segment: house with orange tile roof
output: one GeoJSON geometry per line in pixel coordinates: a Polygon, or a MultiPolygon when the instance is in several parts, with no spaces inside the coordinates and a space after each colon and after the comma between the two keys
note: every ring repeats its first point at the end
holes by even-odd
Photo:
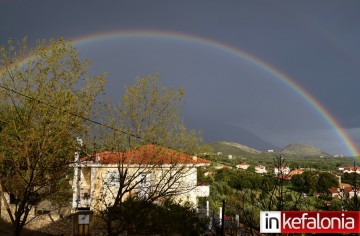
{"type": "Polygon", "coordinates": [[[331,197],[336,197],[341,198],[341,194],[340,189],[335,187],[332,187],[328,189],[329,193],[330,193],[331,197]]]}
{"type": "Polygon", "coordinates": [[[283,166],[279,167],[275,167],[274,169],[274,173],[276,176],[279,175],[288,175],[290,172],[290,168],[286,166],[283,166]]]}
{"type": "Polygon", "coordinates": [[[237,165],[236,164],[236,168],[240,169],[247,170],[250,165],[246,163],[241,163],[237,165]]]}
{"type": "Polygon", "coordinates": [[[302,169],[294,169],[296,170],[291,170],[289,174],[288,173],[287,177],[289,180],[295,175],[299,175],[303,174],[304,170],[302,169]]]}
{"type": "Polygon", "coordinates": [[[105,151],[97,153],[90,157],[76,157],[74,166],[73,196],[72,207],[74,212],[79,209],[93,210],[95,209],[102,209],[113,202],[118,190],[120,186],[124,187],[124,183],[128,184],[125,198],[132,196],[141,199],[153,196],[161,191],[168,191],[166,196],[180,202],[190,202],[193,206],[197,206],[197,198],[209,196],[209,186],[198,186],[197,179],[197,168],[209,166],[210,162],[204,159],[167,148],[155,145],[146,145],[134,149],[121,152],[115,152],[105,151]]]}
{"type": "Polygon", "coordinates": [[[255,173],[263,174],[267,173],[266,167],[262,165],[256,165],[255,168],[255,173]]]}
{"type": "Polygon", "coordinates": [[[300,175],[305,171],[302,169],[294,169],[296,170],[292,170],[287,174],[283,173],[285,174],[279,174],[278,177],[281,178],[288,180],[292,180],[290,179],[295,175],[300,175]]]}
{"type": "Polygon", "coordinates": [[[344,199],[350,199],[354,197],[355,195],[360,196],[360,187],[357,187],[355,191],[354,185],[353,187],[352,185],[345,183],[339,183],[339,187],[337,188],[333,187],[327,190],[330,192],[330,193],[332,197],[336,197],[344,199]]]}

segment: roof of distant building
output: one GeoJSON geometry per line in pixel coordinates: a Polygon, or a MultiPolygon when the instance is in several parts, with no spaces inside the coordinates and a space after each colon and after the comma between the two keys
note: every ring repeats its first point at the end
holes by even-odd
{"type": "Polygon", "coordinates": [[[245,163],[241,163],[236,166],[249,166],[249,164],[245,163]]]}

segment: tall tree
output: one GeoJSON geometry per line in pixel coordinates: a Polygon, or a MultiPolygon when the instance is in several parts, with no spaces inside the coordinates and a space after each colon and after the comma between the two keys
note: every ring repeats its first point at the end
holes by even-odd
{"type": "Polygon", "coordinates": [[[1,128],[0,133],[0,182],[3,191],[9,193],[15,206],[8,209],[8,213],[14,228],[14,235],[19,235],[25,224],[29,221],[28,216],[33,206],[50,196],[57,194],[63,189],[71,170],[69,166],[78,147],[75,137],[82,136],[88,130],[89,125],[83,117],[90,118],[93,114],[96,96],[102,91],[104,83],[103,76],[91,77],[86,77],[88,61],[81,61],[77,52],[71,45],[63,40],[38,41],[35,47],[30,50],[26,38],[18,44],[9,39],[8,45],[0,48],[0,111],[1,128]]]}
{"type": "Polygon", "coordinates": [[[339,186],[339,181],[337,176],[331,173],[325,172],[323,172],[319,174],[317,185],[317,191],[325,193],[332,187],[338,188],[339,186]]]}
{"type": "Polygon", "coordinates": [[[169,88],[161,84],[159,75],[152,75],[150,76],[144,76],[136,79],[133,85],[125,85],[125,91],[121,98],[120,102],[117,106],[111,105],[107,113],[103,122],[115,129],[108,129],[106,128],[102,130],[102,145],[109,150],[126,150],[146,144],[156,144],[190,153],[198,151],[198,143],[201,142],[200,133],[196,131],[188,131],[185,127],[182,121],[182,110],[184,103],[184,92],[183,88],[177,89],[173,88],[169,88]]]}
{"type": "MultiPolygon", "coordinates": [[[[135,209],[133,214],[141,214],[142,210],[155,201],[190,191],[196,186],[196,172],[193,164],[197,161],[192,160],[192,156],[186,155],[178,150],[188,153],[195,153],[199,151],[198,145],[202,142],[198,132],[186,130],[180,118],[183,102],[183,90],[168,88],[160,84],[158,75],[138,78],[132,86],[126,86],[124,94],[118,106],[111,110],[111,120],[107,122],[116,129],[105,129],[102,133],[102,145],[106,150],[111,151],[117,156],[117,168],[118,174],[116,178],[118,183],[116,188],[109,186],[102,193],[99,200],[102,206],[98,208],[102,217],[107,224],[109,235],[116,235],[127,228],[123,223],[124,211],[124,202],[131,196],[143,202],[140,208],[135,209]],[[184,177],[194,175],[195,179],[192,183],[181,182],[184,177]],[[142,189],[140,193],[132,194],[138,189],[142,189]],[[104,201],[110,196],[112,201],[104,201]],[[144,188],[144,183],[149,187],[144,188]]],[[[106,180],[102,183],[106,186],[106,180]]]]}
{"type": "Polygon", "coordinates": [[[260,194],[257,193],[253,194],[254,198],[258,200],[258,205],[261,210],[275,210],[279,211],[284,210],[298,210],[305,206],[304,196],[300,193],[292,192],[287,186],[289,181],[285,179],[286,175],[283,171],[283,169],[286,165],[286,161],[284,157],[280,154],[281,155],[275,155],[273,159],[273,166],[279,170],[280,170],[278,176],[267,176],[267,178],[263,178],[260,188],[260,194]]]}

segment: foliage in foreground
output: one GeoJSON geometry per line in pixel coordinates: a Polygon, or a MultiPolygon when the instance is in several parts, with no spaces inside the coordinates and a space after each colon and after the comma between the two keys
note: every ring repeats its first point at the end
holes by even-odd
{"type": "Polygon", "coordinates": [[[74,155],[78,148],[76,137],[83,136],[88,130],[89,126],[82,117],[90,118],[94,113],[95,98],[102,91],[104,82],[102,75],[95,78],[85,76],[89,64],[80,60],[77,52],[71,45],[61,40],[40,41],[34,49],[29,49],[25,40],[21,43],[16,44],[10,40],[7,47],[0,47],[0,178],[0,187],[11,196],[16,209],[7,208],[14,230],[14,235],[19,235],[25,224],[33,219],[28,219],[30,211],[35,205],[50,197],[64,192],[66,199],[69,188],[68,179],[72,171],[69,164],[73,161],[74,155]]]}
{"type": "MultiPolygon", "coordinates": [[[[202,170],[198,172],[198,179],[202,182],[210,185],[211,189],[209,199],[211,211],[218,212],[223,199],[226,200],[226,204],[225,215],[235,220],[235,215],[239,215],[239,220],[243,228],[251,233],[259,230],[259,211],[264,210],[357,210],[360,208],[360,198],[342,198],[332,197],[328,189],[339,186],[337,172],[334,173],[308,169],[301,175],[294,175],[291,180],[285,179],[270,173],[262,175],[254,173],[254,170],[242,170],[234,168],[226,168],[218,169],[211,167],[206,170],[202,170]]],[[[343,182],[346,182],[353,186],[358,186],[359,177],[344,173],[342,177],[343,182]]],[[[282,156],[275,156],[272,160],[272,168],[289,165],[282,156]]],[[[229,160],[227,164],[234,160],[229,160]]],[[[335,162],[333,168],[335,169],[335,162]]]]}
{"type": "Polygon", "coordinates": [[[133,198],[127,198],[124,202],[121,210],[116,208],[117,207],[112,208],[113,225],[120,224],[127,226],[122,230],[126,230],[130,234],[154,234],[169,235],[173,234],[188,235],[196,235],[204,230],[207,219],[199,219],[195,209],[190,205],[186,203],[184,204],[174,202],[167,198],[162,204],[149,203],[148,201],[137,200],[133,198]]]}
{"type": "MultiPolygon", "coordinates": [[[[193,168],[186,163],[180,161],[183,152],[194,154],[199,152],[202,139],[197,131],[189,131],[185,128],[181,118],[183,102],[183,89],[169,88],[161,84],[158,75],[139,77],[133,85],[125,86],[125,91],[118,105],[109,107],[108,114],[102,122],[108,124],[115,129],[105,129],[99,128],[100,141],[98,145],[103,149],[114,152],[117,156],[116,164],[116,181],[117,187],[113,188],[109,186],[105,187],[96,200],[100,204],[95,204],[94,209],[107,224],[108,235],[117,235],[127,227],[124,221],[117,221],[116,215],[125,215],[129,213],[124,204],[129,195],[144,201],[141,208],[146,208],[158,200],[186,193],[196,187],[196,183],[182,180],[193,173],[193,168]],[[120,152],[127,153],[121,156],[120,152]],[[171,147],[172,151],[165,147],[171,147]],[[157,181],[151,181],[153,177],[157,181]]],[[[190,154],[184,158],[193,158],[190,154]]],[[[103,186],[107,185],[103,180],[103,186]]]]}

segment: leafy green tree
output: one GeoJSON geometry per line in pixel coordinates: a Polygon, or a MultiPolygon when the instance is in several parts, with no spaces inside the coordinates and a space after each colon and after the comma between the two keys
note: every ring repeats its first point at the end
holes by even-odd
{"type": "Polygon", "coordinates": [[[124,202],[124,208],[126,210],[122,216],[122,219],[127,226],[127,232],[130,234],[154,235],[152,234],[171,235],[176,234],[187,235],[198,234],[205,228],[206,219],[200,220],[197,215],[196,210],[190,205],[177,203],[169,199],[165,199],[165,201],[160,204],[155,204],[142,200],[138,200],[134,198],[127,198],[124,202]]]}
{"type": "Polygon", "coordinates": [[[360,193],[359,189],[360,183],[360,179],[359,174],[355,173],[344,173],[342,180],[342,182],[350,184],[352,188],[352,190],[351,190],[354,197],[350,198],[351,197],[344,196],[342,200],[343,200],[343,206],[345,210],[360,210],[360,193]]]}
{"type": "Polygon", "coordinates": [[[247,170],[247,172],[255,172],[255,165],[250,165],[247,170]]]}
{"type": "Polygon", "coordinates": [[[360,209],[360,202],[359,191],[357,191],[357,197],[347,198],[343,199],[343,204],[342,202],[344,210],[346,210],[359,211],[360,209]]]}
{"type": "Polygon", "coordinates": [[[339,183],[338,179],[334,174],[326,172],[321,172],[323,173],[320,173],[318,178],[317,185],[317,190],[320,192],[327,192],[329,188],[334,187],[339,187],[339,183]]]}
{"type": "Polygon", "coordinates": [[[355,173],[344,173],[341,180],[343,183],[347,183],[353,186],[360,186],[360,175],[354,172],[355,173]]]}
{"type": "Polygon", "coordinates": [[[249,189],[258,189],[260,186],[261,181],[262,183],[262,176],[256,173],[245,171],[236,171],[231,177],[228,183],[229,185],[230,186],[238,190],[249,189]]]}
{"type": "Polygon", "coordinates": [[[341,211],[342,209],[342,203],[340,199],[336,198],[335,198],[331,200],[331,203],[329,207],[329,210],[336,211],[341,211]]]}
{"type": "Polygon", "coordinates": [[[232,170],[230,169],[224,168],[226,169],[221,169],[217,171],[215,177],[214,176],[215,181],[219,182],[221,181],[227,183],[234,177],[236,176],[234,175],[232,170]]]}
{"type": "Polygon", "coordinates": [[[316,172],[310,171],[305,171],[300,175],[296,175],[292,176],[291,180],[291,184],[300,192],[311,194],[317,191],[318,180],[318,176],[316,172]]]}
{"type": "Polygon", "coordinates": [[[291,184],[295,187],[298,188],[302,188],[300,187],[304,186],[305,183],[304,176],[300,175],[296,175],[292,176],[291,180],[291,184]]]}
{"type": "Polygon", "coordinates": [[[110,125],[113,129],[100,130],[102,148],[117,153],[135,149],[148,144],[155,144],[154,153],[146,152],[142,153],[136,163],[127,162],[123,159],[119,158],[117,165],[117,169],[119,173],[119,188],[115,189],[108,188],[97,200],[101,205],[95,209],[106,223],[109,235],[117,235],[125,230],[128,225],[120,219],[125,212],[124,203],[129,195],[137,189],[144,180],[140,177],[150,173],[162,172],[163,178],[157,178],[157,183],[152,183],[151,188],[147,188],[146,198],[141,200],[152,203],[161,199],[190,191],[194,186],[185,182],[178,183],[182,178],[191,174],[194,167],[178,162],[176,158],[178,151],[195,154],[203,151],[199,147],[202,142],[200,134],[195,131],[188,131],[184,126],[181,119],[184,89],[174,89],[161,85],[159,75],[139,77],[132,86],[125,86],[125,91],[118,106],[111,106],[104,122],[110,125]],[[167,153],[167,160],[160,160],[156,157],[165,152],[168,146],[173,150],[167,153]],[[113,201],[103,201],[109,196],[113,196],[113,201]],[[168,166],[163,165],[164,161],[169,162],[168,166]]]}
{"type": "MultiPolygon", "coordinates": [[[[253,198],[258,199],[259,205],[260,210],[278,210],[276,211],[285,210],[298,210],[303,206],[304,199],[301,193],[296,192],[292,191],[289,187],[289,181],[280,175],[278,176],[268,175],[264,177],[260,187],[260,193],[253,193],[253,198]]],[[[287,166],[285,159],[282,155],[276,155],[273,159],[273,167],[279,169],[284,166],[287,166]]]]}
{"type": "Polygon", "coordinates": [[[102,76],[92,77],[85,77],[89,63],[81,61],[77,52],[71,45],[62,40],[39,41],[34,49],[29,49],[25,38],[22,43],[15,43],[10,39],[7,47],[0,47],[0,117],[1,124],[0,139],[0,183],[3,191],[9,193],[14,200],[15,208],[8,207],[8,213],[14,229],[14,235],[19,235],[27,222],[30,210],[38,203],[51,196],[58,195],[63,191],[68,191],[68,187],[64,188],[71,173],[69,165],[73,160],[74,154],[78,149],[76,137],[84,135],[90,126],[82,117],[91,118],[96,97],[102,90],[104,81],[102,76]]]}

